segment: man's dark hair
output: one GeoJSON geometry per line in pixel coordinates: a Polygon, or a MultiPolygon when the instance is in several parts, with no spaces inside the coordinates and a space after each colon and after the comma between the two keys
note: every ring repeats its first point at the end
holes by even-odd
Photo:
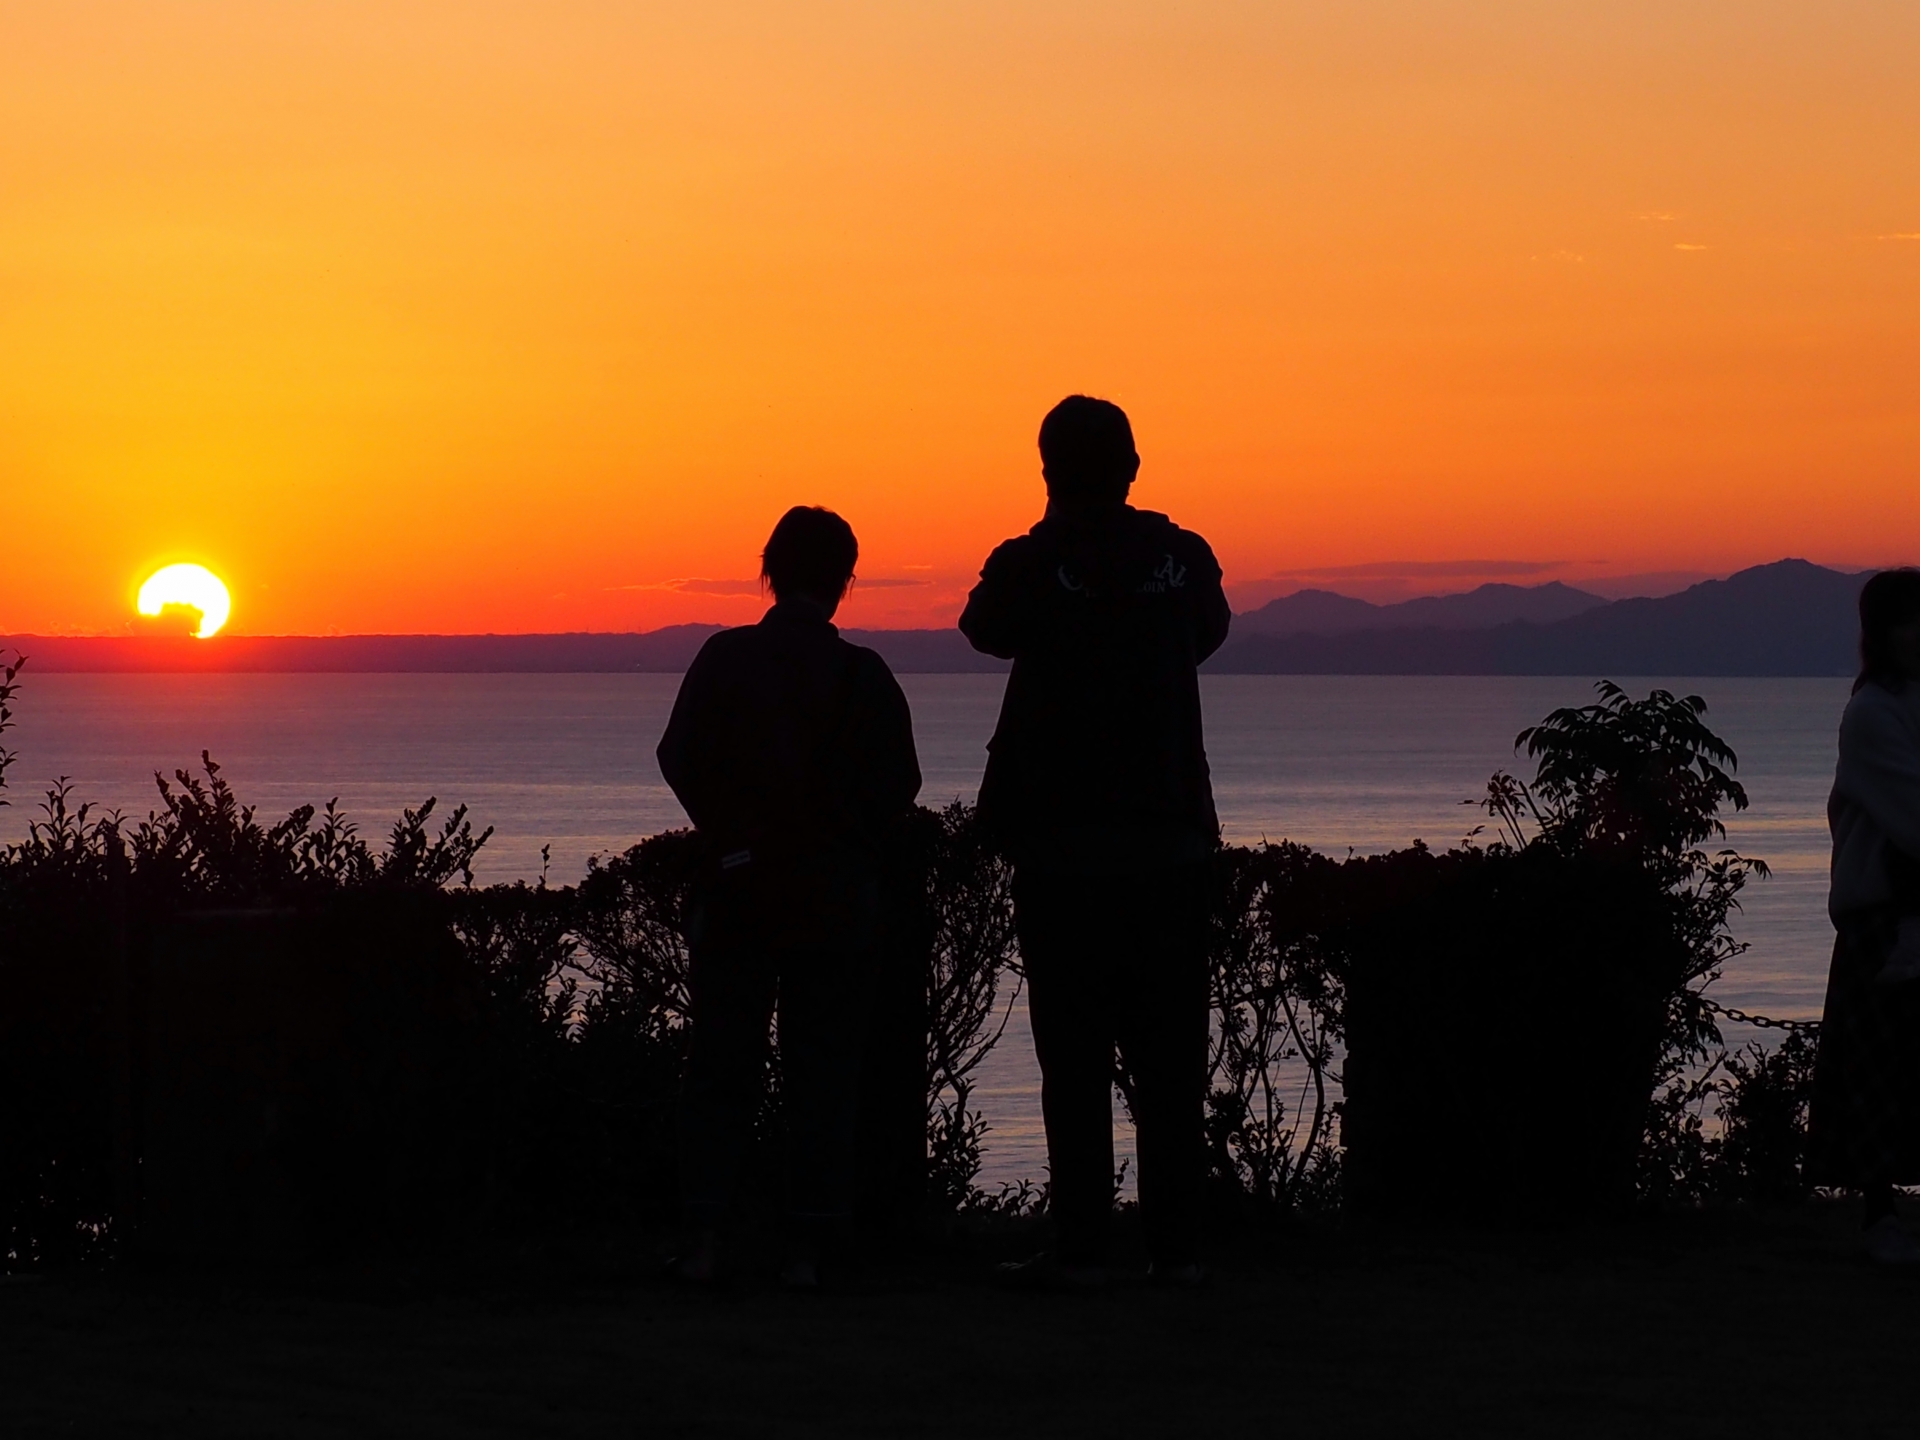
{"type": "Polygon", "coordinates": [[[1871,681],[1897,692],[1903,688],[1905,677],[1897,669],[1891,655],[1891,631],[1920,619],[1920,569],[1908,567],[1876,573],[1865,583],[1859,596],[1861,672],[1854,686],[1855,692],[1871,681]]]}
{"type": "Polygon", "coordinates": [[[1089,499],[1124,499],[1140,464],[1126,412],[1107,400],[1073,394],[1056,405],[1043,420],[1038,436],[1047,491],[1054,497],[1089,499]]]}
{"type": "Polygon", "coordinates": [[[843,595],[852,577],[858,556],[858,545],[853,530],[841,516],[823,507],[796,506],[785,513],[775,527],[762,553],[761,575],[778,599],[798,593],[833,601],[843,595]]]}

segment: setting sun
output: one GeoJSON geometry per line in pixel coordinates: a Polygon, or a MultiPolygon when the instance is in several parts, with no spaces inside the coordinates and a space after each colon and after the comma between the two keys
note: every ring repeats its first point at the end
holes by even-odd
{"type": "Polygon", "coordinates": [[[201,620],[194,636],[200,639],[210,638],[226,624],[232,608],[228,588],[217,576],[200,564],[182,563],[166,566],[155,573],[141,586],[137,600],[138,611],[142,616],[157,617],[169,606],[183,606],[198,612],[201,620]]]}

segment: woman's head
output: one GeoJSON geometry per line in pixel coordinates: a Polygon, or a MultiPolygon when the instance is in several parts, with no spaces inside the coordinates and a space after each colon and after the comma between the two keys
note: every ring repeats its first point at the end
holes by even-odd
{"type": "Polygon", "coordinates": [[[858,556],[857,539],[845,519],[823,507],[796,506],[788,511],[776,525],[763,550],[761,576],[778,600],[804,596],[821,604],[831,613],[850,586],[858,556]]]}
{"type": "Polygon", "coordinates": [[[1864,585],[1859,596],[1861,673],[1854,689],[1872,681],[1897,690],[1909,679],[1920,679],[1920,569],[1908,567],[1876,573],[1864,585]]]}

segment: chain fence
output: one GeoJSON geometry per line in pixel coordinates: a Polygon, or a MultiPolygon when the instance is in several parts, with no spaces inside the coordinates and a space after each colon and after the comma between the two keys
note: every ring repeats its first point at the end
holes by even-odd
{"type": "Polygon", "coordinates": [[[1704,995],[1698,995],[1698,999],[1709,1012],[1731,1021],[1764,1029],[1775,1029],[1790,1032],[1805,1032],[1817,1034],[1821,1028],[1821,1022],[1805,1020],[1788,1020],[1752,1014],[1733,1007],[1725,1006],[1704,995]]]}

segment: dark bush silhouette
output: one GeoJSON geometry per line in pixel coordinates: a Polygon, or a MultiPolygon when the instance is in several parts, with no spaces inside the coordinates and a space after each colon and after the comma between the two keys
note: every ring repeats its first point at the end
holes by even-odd
{"type": "Polygon", "coordinates": [[[1723,1130],[1711,1147],[1700,1198],[1727,1199],[1798,1200],[1810,1193],[1805,1177],[1808,1108],[1812,1089],[1815,1044],[1804,1030],[1792,1032],[1771,1052],[1752,1042],[1725,1057],[1726,1079],[1719,1085],[1723,1130]]]}
{"type": "Polygon", "coordinates": [[[1279,844],[1250,849],[1228,847],[1217,857],[1211,976],[1212,1035],[1207,1113],[1212,1188],[1216,1204],[1230,1214],[1262,1219],[1287,1210],[1329,1208],[1337,1201],[1339,1100],[1337,1063],[1344,1034],[1344,974],[1335,950],[1325,942],[1337,918],[1328,903],[1343,868],[1337,862],[1298,845],[1279,844]]]}
{"type": "MultiPolygon", "coordinates": [[[[11,663],[0,663],[0,738],[14,723],[11,702],[18,688],[18,677],[24,665],[24,657],[16,655],[11,663]]],[[[6,772],[18,757],[0,742],[0,790],[4,790],[6,783],[6,772]]],[[[0,807],[9,804],[4,795],[0,795],[0,807]]]]}
{"type": "MultiPolygon", "coordinates": [[[[73,805],[64,782],[49,794],[42,819],[0,858],[0,1188],[8,1266],[77,1262],[129,1246],[158,1258],[280,1259],[537,1229],[558,1215],[661,1222],[673,1212],[673,1118],[687,1041],[686,909],[698,861],[690,832],[667,833],[593,864],[578,887],[470,885],[472,859],[484,842],[459,811],[435,830],[433,801],[406,813],[377,852],[332,805],[263,826],[206,756],[204,773],[157,781],[161,808],[135,824],[73,805]]],[[[867,1182],[872,1214],[970,1200],[984,1125],[966,1103],[969,1077],[1003,1026],[1012,946],[1005,873],[966,807],[918,812],[892,849],[882,983],[893,1007],[870,1061],[867,1182]]],[[[780,1127],[777,1046],[761,1126],[770,1140],[780,1127]]]]}
{"type": "MultiPolygon", "coordinates": [[[[687,1036],[686,911],[698,868],[693,836],[673,831],[592,863],[577,886],[471,884],[478,834],[460,809],[437,825],[433,800],[404,814],[378,850],[331,804],[263,825],[204,755],[204,774],[157,779],[158,807],[141,821],[94,813],[56,784],[27,837],[0,857],[0,1262],[12,1269],[127,1254],[244,1261],[552,1235],[555,1220],[661,1224],[674,1213],[674,1113],[687,1036]]],[[[1609,686],[1597,705],[1559,712],[1520,738],[1541,763],[1531,785],[1496,774],[1485,803],[1499,831],[1492,841],[1339,861],[1292,844],[1223,848],[1216,860],[1208,1133],[1217,1212],[1248,1223],[1343,1202],[1496,1212],[1642,1199],[1691,1203],[1800,1195],[1810,1048],[1803,1038],[1726,1055],[1700,992],[1739,951],[1725,923],[1757,861],[1703,851],[1723,804],[1745,802],[1696,699],[1630,699],[1609,686]]],[[[1020,983],[1006,870],[967,806],[917,811],[889,848],[881,1012],[863,1116],[869,1219],[933,1208],[1015,1212],[1045,1205],[1044,1187],[976,1188],[988,1127],[971,1100],[977,1068],[999,1038],[1020,983]]],[[[767,1139],[780,1127],[777,1046],[761,1121],[767,1139]]],[[[17,687],[17,666],[0,678],[0,734],[17,687]]],[[[760,1194],[771,1196],[776,1168],[761,1157],[760,1194]]]]}
{"type": "Polygon", "coordinates": [[[1608,681],[1595,704],[1558,710],[1515,741],[1539,762],[1533,784],[1496,773],[1484,803],[1499,829],[1493,844],[1433,856],[1421,848],[1358,864],[1395,877],[1350,932],[1346,1138],[1350,1194],[1359,1204],[1542,1211],[1618,1206],[1674,1187],[1660,1167],[1688,1157],[1687,1147],[1646,1145],[1652,1096],[1707,1061],[1720,1036],[1700,993],[1742,949],[1726,927],[1740,890],[1764,865],[1726,850],[1710,856],[1699,845],[1724,833],[1719,806],[1746,807],[1746,795],[1729,774],[1735,755],[1703,722],[1704,701],[1657,690],[1638,702],[1608,681]],[[1471,1137],[1489,1127],[1488,1101],[1496,1103],[1501,1144],[1481,1147],[1471,1137]]]}
{"type": "Polygon", "coordinates": [[[1458,850],[1441,855],[1419,847],[1353,863],[1340,879],[1352,891],[1344,942],[1347,983],[1344,1137],[1348,1201],[1361,1208],[1511,1214],[1625,1205],[1633,1198],[1636,1157],[1654,1082],[1666,996],[1684,969],[1658,894],[1639,872],[1544,848],[1458,850]]]}
{"type": "Polygon", "coordinates": [[[987,1127],[970,1103],[974,1073],[1003,1033],[1020,980],[1012,913],[1009,868],[990,844],[972,808],[956,802],[939,811],[921,810],[915,820],[911,870],[925,930],[927,1024],[923,1075],[924,1111],[921,1121],[927,1139],[930,1195],[949,1208],[972,1203],[987,1127]]]}
{"type": "MultiPolygon", "coordinates": [[[[477,1107],[458,1087],[487,1075],[478,1021],[481,990],[434,903],[484,843],[458,809],[436,833],[431,800],[395,825],[387,849],[375,853],[331,805],[316,828],[311,806],[263,827],[208,760],[205,779],[182,772],[159,785],[162,807],[135,824],[73,804],[65,781],[54,786],[26,840],[7,849],[0,885],[0,1190],[12,1261],[85,1259],[122,1231],[148,1191],[156,1196],[154,1235],[167,1229],[172,1177],[200,1184],[217,1115],[231,1126],[225,1170],[265,1178],[259,1209],[310,1208],[346,1242],[357,1234],[403,1232],[399,1211],[425,1216],[445,1207],[414,1202],[447,1189],[425,1178],[428,1162],[457,1166],[462,1125],[477,1107]],[[378,1152],[381,1173],[353,1177],[339,1157],[378,1152]],[[255,1072],[250,1079],[220,1070],[219,1054],[255,1072]],[[351,1195],[329,1199],[328,1187],[358,1181],[351,1195]],[[201,1131],[182,1129],[190,1109],[201,1131]]],[[[300,1230],[305,1223],[284,1215],[273,1224],[300,1230]]]]}

